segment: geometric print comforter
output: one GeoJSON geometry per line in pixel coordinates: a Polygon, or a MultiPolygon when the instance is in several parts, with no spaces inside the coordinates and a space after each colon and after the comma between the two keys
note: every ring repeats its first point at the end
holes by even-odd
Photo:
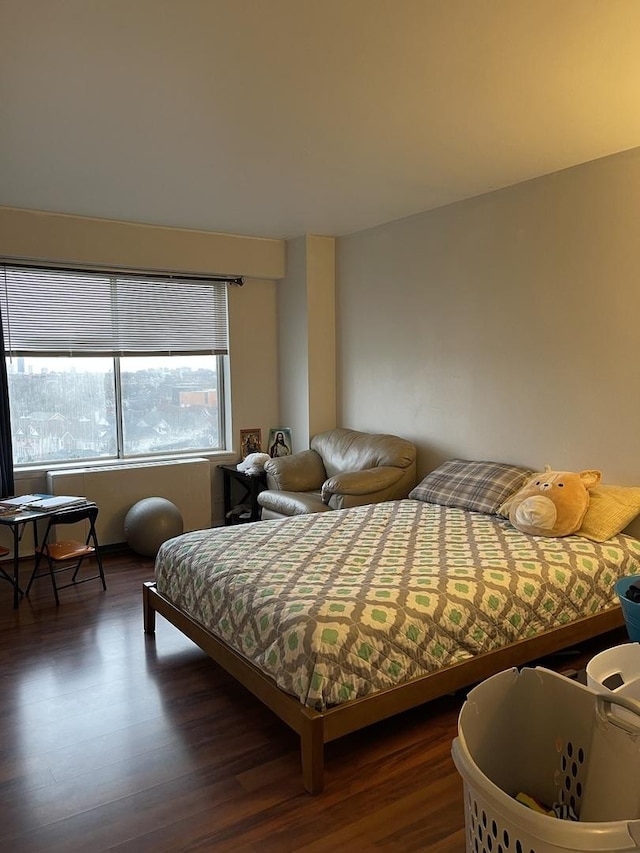
{"type": "Polygon", "coordinates": [[[516,531],[506,519],[407,499],[286,519],[190,532],[164,543],[156,559],[157,590],[305,704],[319,710],[372,693],[615,605],[614,582],[620,576],[640,573],[640,541],[621,534],[601,544],[576,536],[561,538],[532,537],[516,531]]]}

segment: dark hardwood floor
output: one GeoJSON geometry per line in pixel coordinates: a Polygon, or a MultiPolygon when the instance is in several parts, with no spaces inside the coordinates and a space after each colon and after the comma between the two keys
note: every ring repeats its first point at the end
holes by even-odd
{"type": "MultiPolygon", "coordinates": [[[[313,798],[302,789],[297,737],[172,626],[159,617],[155,641],[142,632],[141,583],[153,577],[153,562],[126,552],[106,557],[107,592],[97,581],[61,591],[61,606],[56,609],[47,579],[39,580],[16,612],[12,608],[10,584],[0,582],[0,846],[11,853],[91,851],[232,851],[236,853],[294,851],[432,851],[436,853],[460,853],[465,850],[462,784],[449,755],[463,695],[445,698],[330,744],[327,748],[325,792],[313,798]]],[[[581,648],[576,656],[554,658],[544,663],[558,669],[582,665],[602,647],[628,640],[622,631],[581,648]]],[[[29,563],[25,563],[20,576],[28,579],[29,563]]]]}

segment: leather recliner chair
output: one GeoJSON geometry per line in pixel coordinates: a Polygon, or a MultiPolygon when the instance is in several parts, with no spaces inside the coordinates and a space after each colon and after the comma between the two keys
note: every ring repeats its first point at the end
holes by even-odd
{"type": "Polygon", "coordinates": [[[258,495],[258,502],[262,508],[262,519],[278,519],[296,515],[339,509],[406,497],[415,484],[416,472],[416,447],[410,442],[397,436],[382,434],[370,434],[349,429],[337,428],[316,435],[311,439],[310,449],[284,457],[270,459],[264,466],[267,479],[267,489],[258,495]]]}

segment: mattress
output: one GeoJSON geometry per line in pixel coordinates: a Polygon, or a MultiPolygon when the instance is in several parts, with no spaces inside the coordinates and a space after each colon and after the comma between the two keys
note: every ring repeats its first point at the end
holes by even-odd
{"type": "Polygon", "coordinates": [[[408,499],[293,518],[191,532],[170,540],[161,547],[156,560],[157,591],[270,676],[280,688],[318,711],[372,693],[617,605],[613,584],[619,576],[640,573],[640,541],[621,534],[601,544],[576,536],[561,538],[535,537],[520,533],[503,518],[408,499]]]}

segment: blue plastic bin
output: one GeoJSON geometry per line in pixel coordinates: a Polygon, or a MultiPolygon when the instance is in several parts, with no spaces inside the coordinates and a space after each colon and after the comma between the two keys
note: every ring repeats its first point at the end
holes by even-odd
{"type": "Polygon", "coordinates": [[[640,575],[637,575],[620,578],[615,584],[614,589],[619,598],[628,634],[631,641],[636,642],[640,642],[640,603],[634,602],[627,598],[625,594],[628,588],[633,584],[640,585],[640,575]]]}

